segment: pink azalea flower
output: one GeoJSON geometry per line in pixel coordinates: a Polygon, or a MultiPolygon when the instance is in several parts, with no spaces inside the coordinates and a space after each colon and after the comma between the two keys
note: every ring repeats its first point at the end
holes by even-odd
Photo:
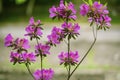
{"type": "Polygon", "coordinates": [[[98,28],[96,29],[105,29],[105,31],[107,27],[108,28],[111,26],[110,21],[111,23],[111,19],[112,18],[108,17],[109,11],[108,11],[106,6],[96,1],[91,5],[89,4],[82,4],[80,7],[80,14],[83,16],[87,16],[88,18],[89,23],[90,21],[90,25],[91,27],[93,23],[97,24],[98,28]]]}
{"type": "Polygon", "coordinates": [[[21,59],[21,58],[20,54],[15,52],[11,52],[10,57],[10,62],[13,62],[15,64],[18,62],[19,63],[21,59]]]}
{"type": "Polygon", "coordinates": [[[50,46],[39,43],[39,44],[35,46],[35,53],[37,54],[41,54],[45,55],[50,54],[49,49],[50,51],[50,46]]]}
{"type": "Polygon", "coordinates": [[[16,46],[17,50],[19,48],[25,49],[29,49],[30,48],[29,41],[27,39],[23,38],[24,39],[17,38],[15,41],[16,46]]]}
{"type": "Polygon", "coordinates": [[[7,47],[11,46],[13,42],[13,38],[11,34],[9,34],[5,37],[4,41],[4,45],[7,47]]]}
{"type": "Polygon", "coordinates": [[[41,22],[39,19],[37,22],[34,22],[34,18],[32,16],[29,21],[29,25],[27,26],[25,30],[26,30],[27,34],[24,35],[26,36],[30,36],[31,40],[33,38],[38,38],[38,36],[42,36],[43,32],[42,34],[41,27],[38,26],[42,23],[41,22]]]}
{"type": "Polygon", "coordinates": [[[56,17],[58,13],[57,8],[54,6],[52,6],[49,10],[50,16],[48,17],[52,18],[56,17]]]}
{"type": "Polygon", "coordinates": [[[87,14],[89,11],[89,5],[85,4],[82,4],[80,7],[80,14],[83,16],[87,15],[87,14]]]}
{"type": "Polygon", "coordinates": [[[61,39],[62,41],[63,35],[62,30],[60,28],[54,27],[53,26],[52,33],[51,34],[47,36],[48,40],[49,43],[54,44],[60,44],[61,39]]]}
{"type": "Polygon", "coordinates": [[[72,2],[71,2],[66,5],[64,4],[64,0],[61,0],[60,3],[61,4],[57,7],[53,6],[53,7],[49,9],[50,17],[50,18],[54,18],[53,19],[57,17],[59,19],[66,19],[70,20],[71,19],[76,20],[77,16],[76,18],[76,11],[72,2]]]}
{"type": "Polygon", "coordinates": [[[34,62],[36,61],[36,57],[34,53],[30,52],[32,53],[22,53],[21,55],[23,59],[23,62],[27,63],[34,62]]]}
{"type": "Polygon", "coordinates": [[[68,53],[67,52],[65,53],[66,52],[61,52],[59,56],[58,56],[60,60],[60,64],[64,64],[66,66],[69,64],[73,65],[77,64],[79,56],[78,51],[74,52],[70,52],[69,55],[69,61],[68,58],[68,53]]]}
{"type": "Polygon", "coordinates": [[[44,69],[40,70],[36,70],[33,75],[34,75],[35,79],[36,80],[52,80],[54,73],[55,72],[51,69],[44,69]]]}
{"type": "Polygon", "coordinates": [[[31,17],[29,21],[29,26],[36,26],[41,24],[41,21],[39,20],[36,22],[35,22],[33,17],[31,17]]]}
{"type": "Polygon", "coordinates": [[[68,23],[64,22],[62,25],[62,26],[64,33],[65,34],[78,35],[79,34],[80,26],[77,24],[72,25],[72,23],[68,23]]]}

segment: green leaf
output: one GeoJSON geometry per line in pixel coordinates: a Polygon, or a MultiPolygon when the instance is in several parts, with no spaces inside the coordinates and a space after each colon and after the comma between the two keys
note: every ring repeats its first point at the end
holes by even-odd
{"type": "Polygon", "coordinates": [[[93,25],[94,21],[93,20],[90,24],[90,27],[93,25]]]}
{"type": "Polygon", "coordinates": [[[88,5],[90,4],[86,1],[84,0],[83,0],[84,3],[88,5]]]}
{"type": "Polygon", "coordinates": [[[105,6],[109,5],[108,4],[107,1],[104,5],[105,6]]]}
{"type": "Polygon", "coordinates": [[[14,65],[18,62],[16,61],[12,64],[14,65]]]}
{"type": "Polygon", "coordinates": [[[71,35],[70,33],[68,36],[68,40],[70,40],[72,36],[71,35]]]}
{"type": "Polygon", "coordinates": [[[104,31],[106,31],[106,28],[104,26],[104,31]]]}
{"type": "Polygon", "coordinates": [[[93,1],[91,0],[89,0],[89,4],[92,5],[93,3],[93,1]]]}
{"type": "Polygon", "coordinates": [[[110,29],[110,27],[106,26],[107,29],[110,29]]]}
{"type": "Polygon", "coordinates": [[[100,0],[98,2],[100,5],[100,0]]]}
{"type": "Polygon", "coordinates": [[[71,36],[73,37],[71,38],[76,39],[74,35],[71,36]]]}
{"type": "Polygon", "coordinates": [[[66,0],[65,3],[66,7],[68,4],[66,0]]]}

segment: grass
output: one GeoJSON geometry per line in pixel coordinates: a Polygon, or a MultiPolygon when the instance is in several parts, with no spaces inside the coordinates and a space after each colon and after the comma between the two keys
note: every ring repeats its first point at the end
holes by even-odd
{"type": "MultiPolygon", "coordinates": [[[[109,65],[103,65],[97,64],[94,60],[94,55],[95,57],[94,52],[95,51],[91,51],[89,54],[80,66],[79,66],[78,70],[99,70],[99,69],[104,71],[109,70],[116,70],[120,71],[120,67],[119,66],[109,65]],[[84,63],[85,61],[85,64],[82,64],[84,63]]],[[[24,64],[20,65],[21,64],[11,65],[13,64],[8,62],[8,61],[6,62],[1,64],[2,66],[1,65],[1,70],[0,71],[2,70],[13,71],[11,70],[20,71],[26,72],[26,68],[24,64]]],[[[54,65],[54,66],[49,63],[47,59],[44,59],[44,66],[43,64],[44,68],[50,68],[52,66],[53,69],[57,70],[58,68],[64,71],[65,71],[65,70],[64,66],[59,66],[59,63],[58,65],[54,65]]],[[[37,62],[34,63],[30,65],[31,70],[35,70],[40,68],[40,63],[38,58],[37,62]]]]}

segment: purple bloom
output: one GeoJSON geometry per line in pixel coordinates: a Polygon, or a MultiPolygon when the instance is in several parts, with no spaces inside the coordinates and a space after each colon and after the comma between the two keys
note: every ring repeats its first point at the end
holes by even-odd
{"type": "Polygon", "coordinates": [[[30,48],[29,41],[26,39],[25,38],[21,39],[17,38],[15,41],[16,47],[16,49],[22,48],[20,49],[26,49],[30,48]]]}
{"type": "Polygon", "coordinates": [[[106,6],[104,6],[96,1],[93,3],[93,4],[91,9],[97,14],[108,14],[110,12],[108,11],[106,6]]]}
{"type": "Polygon", "coordinates": [[[31,16],[29,23],[30,24],[26,27],[25,31],[26,29],[27,34],[24,35],[26,36],[30,36],[31,40],[33,38],[35,38],[42,35],[43,34],[41,30],[42,28],[38,26],[42,23],[41,22],[39,19],[37,22],[34,22],[34,18],[32,17],[31,16]]]}
{"type": "Polygon", "coordinates": [[[111,21],[111,18],[109,16],[105,16],[104,18],[106,23],[111,21]]]}
{"type": "Polygon", "coordinates": [[[103,9],[103,14],[109,14],[109,11],[105,9],[104,11],[103,9]]]}
{"type": "Polygon", "coordinates": [[[58,8],[58,11],[60,12],[58,12],[63,19],[71,19],[76,20],[77,16],[76,18],[76,11],[72,2],[71,2],[66,5],[62,3],[60,5],[58,8]]]}
{"type": "Polygon", "coordinates": [[[35,46],[35,53],[37,54],[41,54],[45,55],[50,54],[49,49],[50,51],[50,46],[39,43],[39,44],[35,46]]]}
{"type": "Polygon", "coordinates": [[[18,63],[29,63],[30,65],[31,62],[35,62],[36,60],[36,58],[34,54],[32,53],[20,53],[22,54],[15,52],[11,52],[10,58],[10,62],[13,62],[15,65],[18,61],[18,63]]]}
{"type": "Polygon", "coordinates": [[[23,53],[21,54],[23,59],[22,61],[26,63],[35,62],[36,61],[36,57],[34,53],[30,52],[32,53],[23,53]]]}
{"type": "Polygon", "coordinates": [[[60,44],[60,40],[58,39],[61,37],[55,34],[50,34],[52,35],[48,35],[47,37],[49,41],[47,42],[50,44],[60,44]]]}
{"type": "Polygon", "coordinates": [[[62,26],[64,33],[71,34],[72,35],[77,34],[75,35],[79,34],[80,26],[77,24],[72,25],[72,23],[68,23],[64,22],[62,25],[62,26]]]}
{"type": "Polygon", "coordinates": [[[91,27],[93,23],[97,24],[98,28],[98,29],[102,29],[102,28],[106,30],[106,28],[110,27],[112,25],[110,23],[111,19],[112,18],[108,17],[109,11],[108,11],[106,6],[102,4],[98,3],[100,2],[95,1],[92,5],[88,4],[82,4],[80,7],[80,13],[83,17],[84,16],[86,15],[88,18],[89,23],[90,21],[90,25],[91,27]]]}
{"type": "Polygon", "coordinates": [[[57,8],[55,6],[51,6],[53,7],[49,9],[50,16],[48,17],[52,18],[56,17],[58,13],[57,8]]]}
{"type": "Polygon", "coordinates": [[[104,5],[101,4],[96,1],[95,1],[92,6],[93,8],[97,10],[102,9],[100,8],[104,5]]]}
{"type": "Polygon", "coordinates": [[[66,66],[69,64],[73,65],[77,64],[79,56],[78,51],[74,52],[70,52],[69,55],[69,61],[68,58],[68,53],[67,52],[65,53],[66,52],[61,52],[59,56],[58,56],[60,60],[60,64],[64,64],[66,66]]]}
{"type": "Polygon", "coordinates": [[[102,29],[103,26],[107,26],[108,29],[111,25],[110,21],[111,23],[111,18],[108,16],[101,16],[97,24],[98,24],[100,29],[102,29]]]}
{"type": "Polygon", "coordinates": [[[83,17],[84,16],[89,12],[89,5],[85,4],[82,4],[80,7],[80,13],[83,17]]]}
{"type": "Polygon", "coordinates": [[[70,20],[71,19],[76,20],[77,16],[76,18],[76,11],[73,4],[71,3],[73,2],[71,2],[66,5],[65,5],[63,0],[61,0],[60,3],[61,4],[57,7],[53,6],[53,7],[49,9],[50,17],[50,18],[54,18],[53,19],[57,17],[58,19],[62,19],[66,20],[66,19],[70,20]]]}
{"type": "Polygon", "coordinates": [[[36,22],[35,22],[33,17],[31,17],[29,21],[29,26],[37,26],[41,24],[41,21],[39,20],[36,22]]]}
{"type": "Polygon", "coordinates": [[[57,35],[62,35],[62,30],[60,28],[54,27],[53,26],[52,33],[53,33],[57,35]]]}
{"type": "Polygon", "coordinates": [[[62,30],[60,28],[54,27],[53,26],[52,33],[51,34],[47,36],[48,40],[48,43],[53,44],[60,44],[61,39],[62,41],[63,35],[62,30]]]}
{"type": "Polygon", "coordinates": [[[41,28],[37,27],[30,26],[26,27],[25,31],[26,29],[27,34],[24,35],[26,36],[34,37],[37,36],[41,36],[43,34],[41,30],[41,28]]]}
{"type": "Polygon", "coordinates": [[[51,69],[44,69],[40,70],[36,70],[33,75],[34,75],[35,79],[36,80],[52,80],[54,73],[55,72],[51,69]]]}
{"type": "Polygon", "coordinates": [[[30,48],[29,41],[28,40],[24,38],[20,39],[21,38],[13,39],[13,38],[11,34],[8,34],[5,38],[5,43],[4,41],[5,46],[9,47],[13,47],[13,51],[14,50],[16,49],[18,53],[21,53],[23,51],[28,51],[26,50],[30,48]]]}
{"type": "Polygon", "coordinates": [[[21,58],[20,54],[15,52],[11,52],[10,57],[10,62],[13,62],[15,64],[18,62],[19,63],[21,59],[21,58]]]}
{"type": "Polygon", "coordinates": [[[5,37],[4,42],[5,46],[7,47],[11,46],[13,42],[13,38],[11,34],[9,34],[5,37]]]}

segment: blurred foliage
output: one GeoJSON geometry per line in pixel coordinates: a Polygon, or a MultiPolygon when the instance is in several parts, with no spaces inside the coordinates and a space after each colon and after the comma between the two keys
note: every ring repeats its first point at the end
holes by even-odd
{"type": "Polygon", "coordinates": [[[28,0],[15,0],[16,4],[22,4],[26,2],[28,0]]]}
{"type": "MultiPolygon", "coordinates": [[[[60,0],[35,0],[34,6],[32,3],[32,6],[34,7],[30,8],[29,9],[29,5],[31,7],[29,4],[31,0],[0,0],[2,3],[1,11],[0,16],[0,22],[16,21],[20,21],[24,20],[24,21],[26,20],[27,22],[30,16],[34,16],[42,20],[47,21],[45,20],[49,21],[50,20],[49,17],[49,10],[48,12],[49,8],[53,5],[58,5],[60,0]],[[29,15],[28,16],[27,11],[30,12],[31,15],[29,15]],[[27,10],[30,9],[32,10],[27,10]]],[[[113,22],[115,22],[119,23],[120,13],[119,15],[120,8],[120,4],[119,6],[120,0],[93,0],[95,1],[99,1],[104,4],[107,2],[108,4],[108,8],[110,11],[110,16],[114,19],[113,22]]],[[[83,3],[83,1],[81,0],[66,0],[67,2],[72,1],[76,6],[74,7],[78,10],[77,14],[79,14],[79,5],[83,3]]],[[[86,1],[88,0],[84,0],[86,1]]]]}

